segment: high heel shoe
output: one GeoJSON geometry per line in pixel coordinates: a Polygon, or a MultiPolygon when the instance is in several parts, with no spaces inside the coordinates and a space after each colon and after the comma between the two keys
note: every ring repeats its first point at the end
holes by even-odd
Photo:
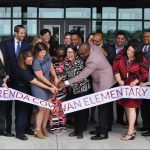
{"type": "Polygon", "coordinates": [[[49,134],[46,128],[41,128],[42,132],[44,136],[49,137],[49,134]]]}
{"type": "Polygon", "coordinates": [[[35,130],[34,133],[35,137],[37,137],[41,139],[45,139],[46,137],[42,134],[41,130],[35,130]]]}
{"type": "Polygon", "coordinates": [[[129,134],[127,133],[121,137],[121,140],[127,141],[130,140],[134,140],[136,133],[136,132],[131,133],[133,134],[129,134]],[[128,135],[128,139],[127,137],[128,135]]]}

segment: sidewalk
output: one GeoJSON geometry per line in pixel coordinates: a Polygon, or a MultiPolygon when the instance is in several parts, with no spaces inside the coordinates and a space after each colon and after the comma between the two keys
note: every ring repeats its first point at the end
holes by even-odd
{"type": "Polygon", "coordinates": [[[137,134],[135,140],[127,141],[128,142],[122,141],[120,140],[121,134],[125,133],[127,131],[121,127],[123,126],[117,125],[119,124],[115,124],[114,123],[112,132],[109,133],[109,139],[99,141],[94,141],[90,140],[90,136],[91,137],[89,133],[90,130],[84,132],[84,138],[79,140],[75,137],[69,137],[68,134],[69,133],[73,130],[69,129],[68,128],[67,132],[59,135],[51,134],[49,138],[42,140],[44,139],[40,139],[33,137],[35,136],[28,136],[29,140],[25,141],[22,141],[15,138],[11,138],[0,136],[0,149],[150,149],[150,137],[146,138],[141,136],[139,131],[137,134]]]}

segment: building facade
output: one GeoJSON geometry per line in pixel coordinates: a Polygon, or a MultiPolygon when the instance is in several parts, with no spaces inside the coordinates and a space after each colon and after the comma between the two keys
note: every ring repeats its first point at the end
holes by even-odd
{"type": "Polygon", "coordinates": [[[0,36],[2,40],[7,38],[13,35],[13,30],[14,26],[18,24],[24,24],[27,30],[27,36],[32,37],[37,34],[38,34],[41,29],[46,28],[50,29],[52,33],[54,39],[61,43],[63,42],[63,36],[65,32],[73,30],[78,30],[82,33],[84,40],[90,32],[103,31],[105,38],[111,42],[117,30],[124,30],[127,34],[129,38],[135,37],[139,39],[141,38],[141,32],[145,29],[150,28],[150,0],[115,0],[81,0],[83,1],[77,0],[25,0],[0,0],[0,36]]]}

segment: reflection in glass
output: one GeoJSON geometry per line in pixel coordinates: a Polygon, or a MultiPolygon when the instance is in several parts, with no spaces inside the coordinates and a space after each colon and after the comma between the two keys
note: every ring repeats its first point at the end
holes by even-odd
{"type": "Polygon", "coordinates": [[[37,8],[35,7],[28,7],[27,10],[27,17],[30,18],[36,18],[37,16],[37,8]]]}
{"type": "Polygon", "coordinates": [[[21,7],[13,7],[13,17],[16,18],[21,18],[21,7]]]}
{"type": "Polygon", "coordinates": [[[101,31],[101,21],[93,21],[92,24],[92,32],[96,32],[101,31]]]}
{"type": "Polygon", "coordinates": [[[92,7],[92,14],[93,12],[92,17],[94,19],[101,19],[102,14],[102,10],[101,7],[96,8],[95,6],[93,9],[92,7]]]}
{"type": "Polygon", "coordinates": [[[116,21],[102,21],[102,29],[103,33],[112,32],[116,30],[116,21]]]}
{"type": "Polygon", "coordinates": [[[0,23],[0,36],[12,35],[11,34],[11,20],[2,20],[1,18],[0,23]]]}
{"type": "Polygon", "coordinates": [[[102,18],[105,19],[116,19],[116,8],[114,7],[103,7],[102,10],[102,18]]]}
{"type": "Polygon", "coordinates": [[[146,21],[148,22],[144,22],[144,29],[150,29],[150,22],[146,21]]]}
{"type": "Polygon", "coordinates": [[[37,34],[37,20],[27,20],[27,35],[29,36],[33,36],[37,34]]]}
{"type": "Polygon", "coordinates": [[[90,8],[66,8],[66,18],[90,18],[91,16],[91,12],[90,8]]]}
{"type": "Polygon", "coordinates": [[[150,9],[149,8],[145,8],[144,11],[144,19],[146,20],[150,20],[150,9]]]}
{"type": "Polygon", "coordinates": [[[120,30],[124,30],[132,32],[135,31],[142,30],[142,21],[119,21],[118,24],[118,29],[120,30]]]}
{"type": "Polygon", "coordinates": [[[9,7],[0,7],[0,18],[7,18],[11,17],[11,8],[9,7]]]}
{"type": "Polygon", "coordinates": [[[14,34],[14,27],[17,25],[22,24],[21,21],[21,19],[16,19],[14,20],[13,21],[13,27],[12,28],[14,34]]]}
{"type": "Polygon", "coordinates": [[[140,8],[129,8],[125,9],[119,9],[119,19],[142,19],[142,9],[140,8]]]}
{"type": "Polygon", "coordinates": [[[39,17],[42,18],[64,18],[64,9],[62,8],[39,8],[39,17]]]}

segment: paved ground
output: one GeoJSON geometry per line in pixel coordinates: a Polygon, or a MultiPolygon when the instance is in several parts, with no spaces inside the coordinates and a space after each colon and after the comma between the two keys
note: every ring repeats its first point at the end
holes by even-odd
{"type": "Polygon", "coordinates": [[[114,124],[113,129],[113,131],[109,133],[109,139],[100,141],[91,141],[90,139],[89,130],[84,133],[84,138],[80,140],[75,137],[69,137],[68,134],[73,130],[69,129],[67,132],[60,135],[51,134],[49,138],[42,140],[44,139],[40,139],[33,137],[35,136],[28,136],[29,140],[25,141],[21,141],[15,138],[10,138],[1,136],[0,139],[0,149],[150,149],[150,137],[148,138],[147,138],[140,136],[140,132],[137,132],[137,136],[136,136],[135,140],[124,142],[126,141],[121,141],[120,138],[121,134],[125,133],[127,131],[121,127],[123,126],[117,125],[119,124],[114,124]]]}

